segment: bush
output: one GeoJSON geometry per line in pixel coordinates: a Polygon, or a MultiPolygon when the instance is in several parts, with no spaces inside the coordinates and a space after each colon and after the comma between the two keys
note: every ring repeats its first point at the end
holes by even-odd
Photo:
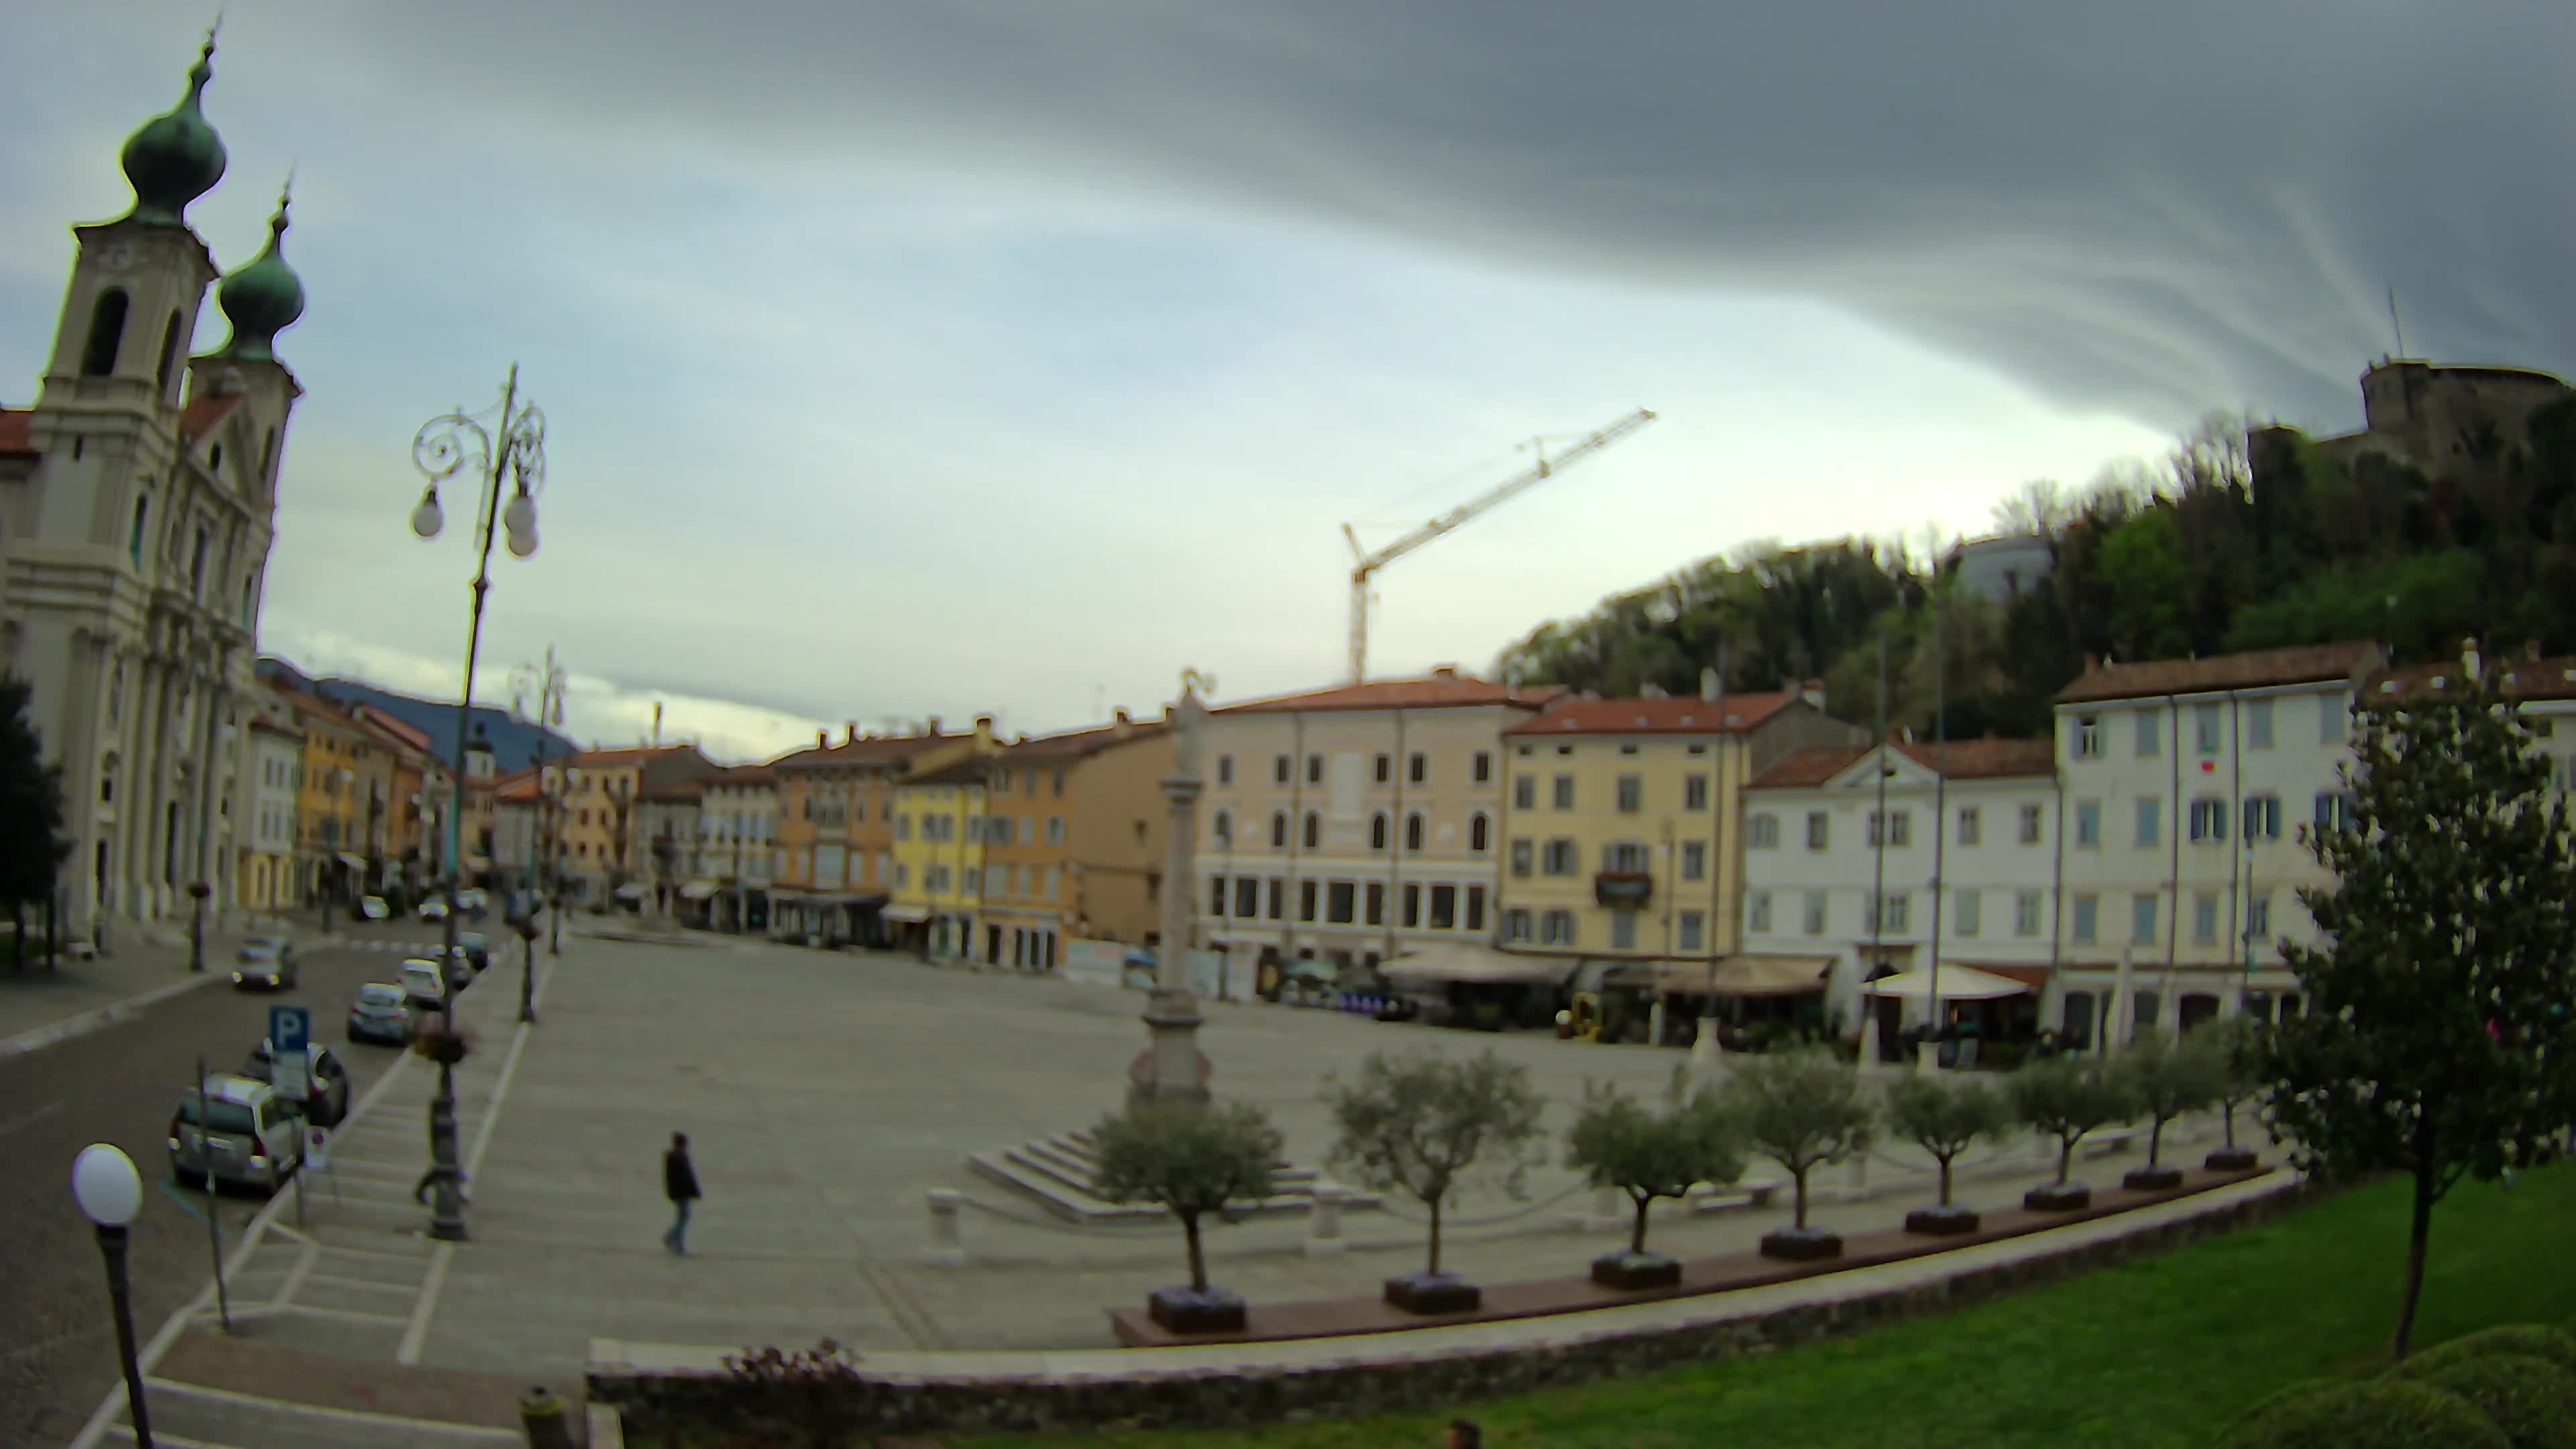
{"type": "Polygon", "coordinates": [[[1209,1293],[1201,1231],[1203,1216],[1223,1212],[1229,1203],[1257,1203],[1272,1195],[1284,1139],[1257,1104],[1233,1102],[1221,1104],[1139,1103],[1123,1115],[1106,1118],[1093,1130],[1095,1161],[1093,1191],[1107,1202],[1150,1202],[1168,1208],[1184,1229],[1192,1292],[1209,1293]]]}
{"type": "Polygon", "coordinates": [[[2390,1370],[2400,1376],[2421,1378],[2467,1360],[2504,1355],[2533,1357],[2546,1360],[2571,1373],[2576,1373],[2576,1339],[2542,1325],[2523,1324],[2498,1326],[2452,1339],[2415,1353],[2390,1370]]]}
{"type": "Polygon", "coordinates": [[[1628,1252],[1644,1256],[1649,1209],[1655,1197],[1682,1199],[1698,1183],[1726,1184],[1743,1175],[1744,1155],[1737,1128],[1711,1086],[1690,1087],[1686,1068],[1676,1068],[1661,1109],[1649,1107],[1612,1087],[1587,1084],[1584,1107],[1568,1135],[1568,1165],[1582,1171],[1589,1187],[1621,1189],[1633,1200],[1634,1214],[1628,1252]]]}
{"type": "Polygon", "coordinates": [[[2455,1394],[2479,1409],[2519,1449],[2568,1449],[2576,1444],[2576,1377],[2557,1363],[2530,1355],[2492,1354],[2457,1361],[2431,1372],[2409,1376],[2436,1389],[2455,1394]]]}
{"type": "Polygon", "coordinates": [[[2280,1396],[2238,1422],[2219,1442],[2221,1449],[2515,1449],[2511,1440],[2469,1402],[2451,1393],[2415,1381],[2381,1378],[2280,1396]]]}

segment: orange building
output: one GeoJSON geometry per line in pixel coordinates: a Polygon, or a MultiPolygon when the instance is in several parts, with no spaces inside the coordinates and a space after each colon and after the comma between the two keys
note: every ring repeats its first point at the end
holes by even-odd
{"type": "Polygon", "coordinates": [[[817,746],[785,755],[771,763],[776,802],[776,876],[768,891],[770,933],[830,946],[848,942],[883,946],[889,940],[884,912],[893,887],[893,789],[904,777],[997,750],[990,716],[981,716],[971,732],[942,733],[937,716],[927,720],[922,734],[882,735],[861,732],[855,721],[845,722],[844,740],[834,745],[827,732],[818,732],[817,746]]]}
{"type": "Polygon", "coordinates": [[[585,905],[641,898],[645,889],[636,881],[648,872],[640,806],[644,793],[710,774],[720,768],[690,744],[584,750],[560,761],[570,773],[557,824],[569,896],[585,905]]]}
{"type": "Polygon", "coordinates": [[[1019,741],[994,755],[986,779],[979,939],[972,946],[977,960],[1046,972],[1057,968],[1065,939],[1100,939],[1143,945],[1158,938],[1161,881],[1168,812],[1160,787],[1174,766],[1174,742],[1168,719],[1137,723],[1122,708],[1108,725],[1019,741]]]}

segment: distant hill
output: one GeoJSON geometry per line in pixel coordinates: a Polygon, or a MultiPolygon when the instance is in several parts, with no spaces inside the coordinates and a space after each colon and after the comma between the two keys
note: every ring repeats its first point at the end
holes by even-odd
{"type": "MultiPolygon", "coordinates": [[[[425,732],[434,743],[435,756],[455,766],[455,702],[416,698],[355,680],[308,676],[284,659],[263,656],[256,667],[260,678],[277,680],[335,702],[368,704],[425,732]]],[[[496,768],[504,774],[578,751],[575,742],[539,726],[512,718],[505,708],[477,704],[473,710],[471,732],[484,740],[495,756],[496,768]]]]}

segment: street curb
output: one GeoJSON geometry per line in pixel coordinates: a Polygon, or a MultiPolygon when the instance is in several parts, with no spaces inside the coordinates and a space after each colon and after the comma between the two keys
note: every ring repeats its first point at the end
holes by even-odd
{"type": "Polygon", "coordinates": [[[222,974],[209,969],[144,993],[0,1041],[0,1062],[113,1026],[161,1002],[222,979],[222,974]]]}

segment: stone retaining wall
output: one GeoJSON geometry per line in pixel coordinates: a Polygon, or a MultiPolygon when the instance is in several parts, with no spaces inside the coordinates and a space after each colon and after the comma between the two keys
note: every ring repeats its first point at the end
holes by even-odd
{"type": "MultiPolygon", "coordinates": [[[[1684,1362],[1763,1353],[1995,1299],[2030,1287],[2155,1254],[2271,1220],[2318,1197],[2319,1187],[2303,1182],[2121,1234],[1964,1269],[1941,1278],[1713,1321],[1606,1329],[1574,1338],[1506,1346],[1401,1349],[1401,1334],[1379,1355],[1287,1368],[1157,1368],[1152,1353],[1138,1350],[1134,1373],[1054,1380],[1033,1376],[871,1374],[864,1369],[798,1394],[792,1407],[718,1373],[648,1371],[595,1363],[588,1377],[589,1398],[617,1406],[630,1433],[751,1429],[823,1409],[857,1444],[876,1433],[1068,1432],[1157,1428],[1208,1428],[1450,1407],[1531,1390],[1648,1372],[1684,1362]]],[[[1807,1287],[1831,1292],[1828,1278],[1804,1280],[1807,1287]]]]}

